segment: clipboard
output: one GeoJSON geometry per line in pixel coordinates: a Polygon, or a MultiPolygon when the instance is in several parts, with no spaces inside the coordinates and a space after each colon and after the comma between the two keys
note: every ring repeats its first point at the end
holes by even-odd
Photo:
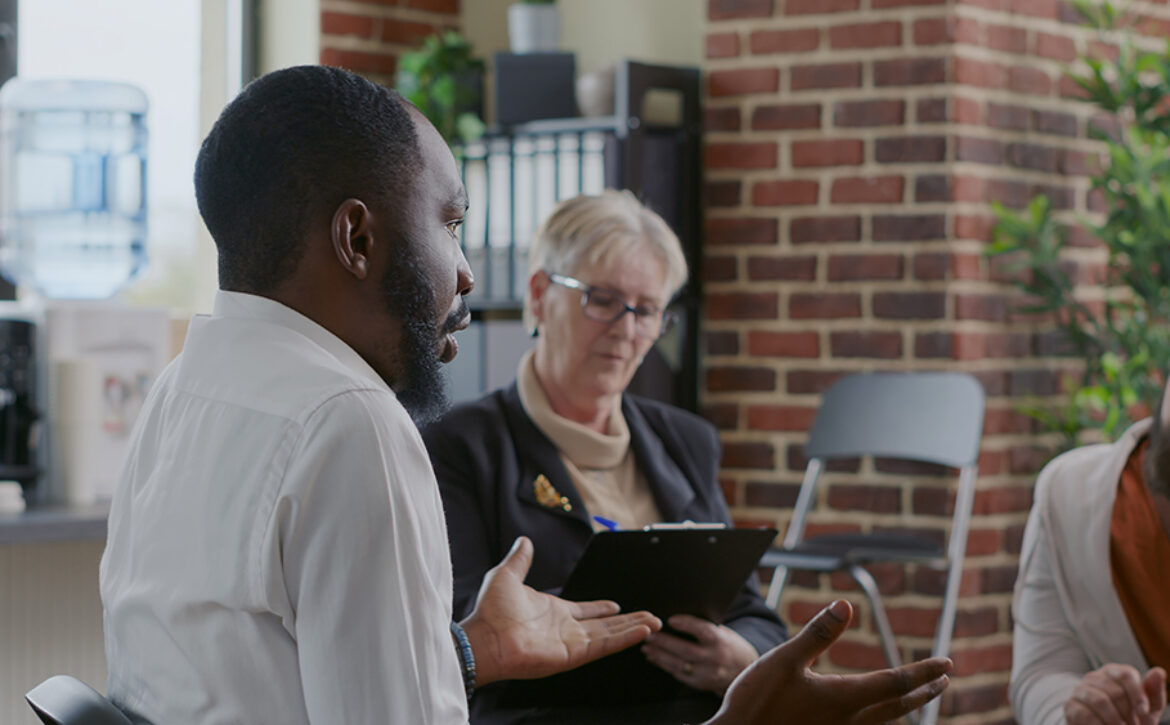
{"type": "MultiPolygon", "coordinates": [[[[699,526],[594,533],[560,593],[563,598],[576,601],[603,599],[615,600],[625,612],[647,609],[664,621],[675,614],[691,614],[721,624],[726,611],[747,582],[778,532],[774,529],[727,529],[699,526]]],[[[605,706],[690,699],[708,703],[711,714],[718,708],[719,698],[689,688],[646,660],[638,645],[579,668],[547,678],[505,683],[501,698],[503,706],[605,706]]]]}
{"type": "Polygon", "coordinates": [[[775,538],[777,531],[771,528],[749,529],[710,528],[701,526],[623,531],[607,531],[594,534],[563,588],[561,597],[574,601],[609,599],[617,602],[624,612],[647,610],[664,620],[676,614],[691,614],[720,624],[727,609],[775,538]]]}

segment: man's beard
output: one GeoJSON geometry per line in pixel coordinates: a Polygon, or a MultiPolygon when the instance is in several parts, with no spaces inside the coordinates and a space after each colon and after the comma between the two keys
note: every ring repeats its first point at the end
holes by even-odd
{"type": "Polygon", "coordinates": [[[418,427],[436,419],[448,406],[448,397],[440,359],[441,336],[454,331],[467,314],[466,302],[461,298],[459,307],[440,324],[436,324],[433,317],[437,304],[435,287],[419,266],[413,254],[406,251],[413,243],[404,241],[399,247],[404,251],[394,257],[382,282],[384,296],[390,312],[401,322],[401,335],[395,355],[402,377],[396,390],[397,397],[418,427]]]}

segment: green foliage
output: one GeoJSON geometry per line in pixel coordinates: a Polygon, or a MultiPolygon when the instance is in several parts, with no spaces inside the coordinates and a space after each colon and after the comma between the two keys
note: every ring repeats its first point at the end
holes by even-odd
{"type": "Polygon", "coordinates": [[[1104,202],[1106,211],[1103,223],[1079,222],[1083,228],[1104,244],[1107,254],[1104,303],[1090,306],[1078,299],[1064,251],[1069,247],[1067,228],[1054,218],[1047,197],[1038,197],[1019,215],[996,205],[997,223],[989,255],[1007,255],[1006,265],[1017,274],[1016,287],[1028,296],[1022,312],[1052,315],[1072,354],[1086,361],[1083,378],[1065,385],[1073,391],[1066,405],[1053,410],[1031,405],[1026,409],[1045,429],[1062,433],[1067,447],[1078,443],[1081,432],[1095,428],[1107,439],[1114,438],[1131,423],[1130,411],[1137,402],[1149,404],[1158,399],[1166,371],[1170,369],[1170,90],[1170,43],[1159,53],[1137,47],[1123,27],[1128,18],[1111,4],[1074,0],[1078,10],[1101,34],[1122,35],[1117,61],[1083,57],[1085,71],[1073,79],[1085,91],[1086,101],[1104,113],[1107,122],[1091,130],[1105,144],[1102,162],[1090,181],[1104,202]]]}
{"type": "Polygon", "coordinates": [[[485,127],[475,110],[481,100],[482,94],[483,61],[472,57],[472,45],[456,31],[447,31],[427,38],[420,50],[403,54],[399,59],[396,81],[397,89],[430,120],[449,143],[473,141],[482,135],[485,127]]]}

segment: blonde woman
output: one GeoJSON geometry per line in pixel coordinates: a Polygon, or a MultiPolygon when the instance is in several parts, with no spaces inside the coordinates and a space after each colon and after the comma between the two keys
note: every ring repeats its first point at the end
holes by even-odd
{"type": "MultiPolygon", "coordinates": [[[[686,262],[678,240],[663,220],[627,192],[606,192],[598,196],[580,196],[560,204],[538,230],[532,247],[524,317],[537,336],[535,348],[520,362],[516,382],[473,403],[456,407],[423,432],[445,504],[455,577],[454,592],[456,617],[471,609],[483,575],[505,555],[519,534],[534,541],[536,555],[526,583],[538,589],[559,590],[593,533],[611,522],[625,529],[663,521],[730,521],[716,478],[721,448],[715,429],[702,418],[670,406],[624,393],[648,349],[674,322],[666,306],[687,278],[686,262]]],[[[761,654],[786,639],[786,630],[750,582],[735,600],[723,625],[683,615],[667,622],[677,634],[654,634],[641,649],[594,664],[573,682],[590,702],[548,702],[541,694],[560,692],[554,684],[496,685],[479,691],[473,702],[472,723],[552,722],[658,723],[695,722],[713,714],[730,682],[761,654]]]]}

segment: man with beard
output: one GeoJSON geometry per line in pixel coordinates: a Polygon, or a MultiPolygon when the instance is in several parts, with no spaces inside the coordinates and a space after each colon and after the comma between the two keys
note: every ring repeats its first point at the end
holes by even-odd
{"type": "MultiPolygon", "coordinates": [[[[453,333],[467,324],[466,296],[473,282],[456,236],[468,204],[454,159],[434,128],[398,95],[339,69],[301,67],[275,72],[251,84],[228,106],[204,141],[196,163],[195,182],[199,210],[218,247],[220,288],[212,315],[193,319],[181,354],[159,378],[141,412],[111,511],[101,577],[110,698],[135,721],[166,723],[466,723],[467,698],[474,687],[502,679],[543,677],[639,642],[662,625],[648,613],[619,614],[613,602],[571,603],[523,586],[533,548],[523,537],[486,578],[471,616],[453,625],[451,566],[437,485],[415,423],[442,408],[438,366],[457,354],[453,333]]],[[[818,677],[807,666],[848,626],[849,604],[837,601],[788,644],[743,673],[713,723],[773,722],[782,711],[794,722],[880,723],[921,705],[945,688],[949,661],[934,660],[852,677],[818,677]]]]}
{"type": "Polygon", "coordinates": [[[1030,725],[1155,725],[1166,713],[1166,668],[1170,666],[1170,619],[1166,603],[1170,598],[1170,383],[1152,417],[1134,424],[1114,443],[1087,446],[1065,453],[1048,464],[1039,476],[1024,537],[1013,603],[1014,632],[1011,698],[1017,720],[1030,725]]]}

